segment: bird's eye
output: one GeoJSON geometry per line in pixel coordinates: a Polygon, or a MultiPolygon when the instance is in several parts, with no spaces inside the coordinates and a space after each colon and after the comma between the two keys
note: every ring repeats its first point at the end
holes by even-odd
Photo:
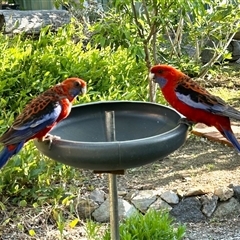
{"type": "Polygon", "coordinates": [[[80,85],[80,83],[78,82],[76,82],[74,83],[75,87],[79,87],[80,85]]]}
{"type": "Polygon", "coordinates": [[[163,72],[162,68],[161,70],[160,68],[158,71],[159,74],[162,74],[163,72]]]}

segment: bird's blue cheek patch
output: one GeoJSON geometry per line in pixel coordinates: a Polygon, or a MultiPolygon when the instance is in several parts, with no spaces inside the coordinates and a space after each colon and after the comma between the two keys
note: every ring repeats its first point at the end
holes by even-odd
{"type": "Polygon", "coordinates": [[[80,91],[80,89],[72,89],[71,92],[72,97],[77,97],[75,96],[79,95],[80,91]]]}
{"type": "Polygon", "coordinates": [[[155,82],[159,84],[161,88],[162,88],[166,85],[167,81],[168,80],[163,77],[156,77],[155,80],[155,82]]]}

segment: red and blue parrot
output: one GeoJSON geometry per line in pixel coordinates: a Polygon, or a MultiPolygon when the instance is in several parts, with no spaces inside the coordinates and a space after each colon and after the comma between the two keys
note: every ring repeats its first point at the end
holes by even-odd
{"type": "Polygon", "coordinates": [[[34,99],[24,108],[22,112],[15,120],[11,127],[0,137],[0,141],[3,145],[3,149],[0,153],[0,168],[2,168],[11,157],[19,152],[26,142],[30,140],[35,138],[42,141],[47,137],[51,140],[51,136],[47,134],[57,123],[68,116],[71,110],[72,105],[72,101],[79,95],[83,95],[86,91],[86,82],[81,79],[77,78],[68,78],[61,83],[56,85],[49,89],[44,92],[34,99]]]}
{"type": "Polygon", "coordinates": [[[150,78],[159,85],[163,95],[167,102],[175,109],[187,118],[190,122],[197,123],[203,123],[209,126],[213,126],[227,139],[231,142],[238,152],[240,152],[240,145],[233,132],[231,128],[230,118],[237,120],[240,120],[240,112],[229,105],[219,97],[211,94],[209,92],[194,81],[188,76],[171,66],[167,65],[156,65],[151,68],[150,73],[150,78]]]}

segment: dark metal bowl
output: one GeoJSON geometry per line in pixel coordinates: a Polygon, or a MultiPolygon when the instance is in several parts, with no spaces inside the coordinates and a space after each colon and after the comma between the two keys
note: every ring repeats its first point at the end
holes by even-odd
{"type": "Polygon", "coordinates": [[[53,141],[50,150],[48,141],[41,142],[35,141],[36,147],[45,155],[55,160],[74,167],[85,169],[91,169],[97,171],[111,171],[122,170],[140,166],[158,160],[162,159],[180,147],[185,142],[188,128],[185,124],[179,124],[179,120],[181,119],[181,115],[171,108],[161,105],[147,102],[125,101],[109,101],[105,102],[98,102],[80,105],[73,107],[69,117],[58,124],[50,133],[61,137],[61,139],[53,141]],[[116,141],[112,142],[108,142],[107,138],[105,120],[105,111],[114,111],[115,115],[115,125],[116,141]]]}

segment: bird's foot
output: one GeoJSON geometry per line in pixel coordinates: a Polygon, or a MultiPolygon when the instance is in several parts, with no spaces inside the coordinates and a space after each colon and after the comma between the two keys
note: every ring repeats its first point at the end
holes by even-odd
{"type": "Polygon", "coordinates": [[[53,140],[57,140],[61,139],[61,137],[54,135],[48,134],[41,140],[44,141],[49,141],[49,149],[51,149],[51,147],[53,140]]]}
{"type": "Polygon", "coordinates": [[[194,123],[194,122],[191,121],[186,118],[181,118],[178,123],[179,124],[184,124],[188,126],[190,132],[191,131],[192,131],[194,123]]]}

